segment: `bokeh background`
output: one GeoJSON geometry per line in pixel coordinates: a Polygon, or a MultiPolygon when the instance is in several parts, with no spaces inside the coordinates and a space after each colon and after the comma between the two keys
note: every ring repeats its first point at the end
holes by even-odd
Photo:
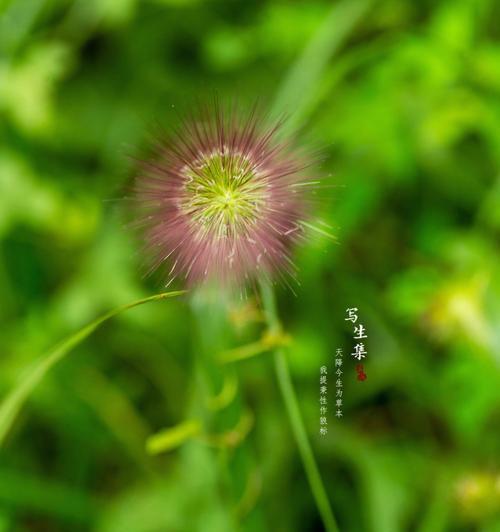
{"type": "MultiPolygon", "coordinates": [[[[321,170],[336,185],[324,197],[318,217],[328,223],[337,241],[313,232],[297,255],[301,284],[294,295],[282,286],[277,291],[280,313],[291,342],[288,353],[303,415],[341,531],[500,531],[500,287],[499,264],[500,194],[500,4],[494,0],[191,1],[185,0],[0,0],[0,392],[3,396],[20,382],[24,369],[51,346],[107,310],[162,289],[160,278],[142,279],[137,240],[124,226],[128,202],[120,200],[135,171],[132,156],[146,148],[153,125],[171,126],[178,112],[217,92],[221,99],[258,100],[275,112],[289,112],[289,123],[326,154],[321,170]],[[336,348],[345,349],[344,418],[333,417],[333,388],[329,394],[328,435],[319,435],[319,369],[324,364],[332,370],[336,348]],[[355,306],[367,331],[366,382],[357,381],[352,356],[352,327],[345,320],[345,308],[355,306]]],[[[322,530],[294,442],[267,353],[219,368],[217,353],[258,341],[265,328],[255,297],[225,306],[194,295],[136,308],[107,323],[48,373],[28,401],[0,453],[0,531],[200,532],[322,530]],[[152,433],[180,424],[178,442],[167,437],[152,454],[145,445],[152,433]],[[204,428],[194,437],[193,423],[204,428]]]]}

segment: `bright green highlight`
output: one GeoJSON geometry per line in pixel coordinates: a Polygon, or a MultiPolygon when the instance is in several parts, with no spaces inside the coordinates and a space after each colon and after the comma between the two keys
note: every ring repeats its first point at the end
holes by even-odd
{"type": "Polygon", "coordinates": [[[180,424],[163,430],[160,432],[149,437],[146,443],[146,449],[149,454],[157,454],[175,449],[180,446],[188,440],[200,433],[201,427],[199,420],[187,420],[180,424]]]}

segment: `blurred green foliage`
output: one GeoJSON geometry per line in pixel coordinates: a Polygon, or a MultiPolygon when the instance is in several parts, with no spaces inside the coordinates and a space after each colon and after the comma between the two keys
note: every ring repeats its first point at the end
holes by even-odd
{"type": "MultiPolygon", "coordinates": [[[[1,328],[0,393],[5,396],[28,365],[56,342],[110,308],[159,291],[161,279],[141,279],[137,242],[124,226],[127,201],[121,201],[134,170],[133,156],[147,146],[152,126],[175,124],[177,108],[187,108],[217,91],[222,99],[261,100],[273,110],[290,112],[290,123],[325,152],[322,173],[331,174],[335,187],[317,216],[333,227],[338,243],[315,233],[297,255],[301,284],[296,297],[284,288],[278,293],[283,321],[292,340],[289,354],[305,420],[342,531],[500,531],[500,290],[499,259],[500,201],[500,4],[494,0],[360,0],[326,1],[72,0],[0,0],[0,258],[1,328]],[[319,436],[319,367],[332,364],[337,346],[349,352],[353,342],[344,309],[356,306],[368,332],[365,383],[355,381],[354,360],[346,358],[344,419],[329,414],[328,436],[319,436]]],[[[49,374],[35,392],[0,453],[0,531],[95,531],[104,532],[318,530],[321,526],[291,435],[269,361],[265,354],[217,369],[216,354],[256,341],[263,329],[255,299],[233,303],[230,312],[199,294],[186,301],[172,300],[132,310],[102,327],[49,374]],[[145,444],[151,434],[199,418],[210,433],[163,454],[148,455],[145,444]]],[[[160,432],[164,441],[179,443],[179,432],[160,432]]]]}

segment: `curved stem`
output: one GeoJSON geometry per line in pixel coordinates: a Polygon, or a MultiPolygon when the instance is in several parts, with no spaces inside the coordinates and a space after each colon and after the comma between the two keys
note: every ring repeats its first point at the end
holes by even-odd
{"type": "MultiPolygon", "coordinates": [[[[338,528],[308,437],[300,411],[285,352],[283,348],[276,348],[273,353],[275,369],[280,389],[285,405],[307,477],[312,492],[326,531],[331,532],[338,532],[338,528]]],[[[263,305],[271,332],[278,333],[281,327],[277,313],[273,290],[269,283],[261,281],[261,293],[263,305]]]]}
{"type": "Polygon", "coordinates": [[[63,341],[51,351],[35,362],[20,379],[19,383],[14,388],[7,396],[0,405],[0,447],[4,442],[7,435],[22,407],[33,390],[43,378],[47,372],[76,346],[86,338],[103,323],[114,316],[132,308],[147,303],[181,295],[186,291],[173,291],[158,294],[138,300],[134,302],[120,306],[103,315],[81,329],[63,341]]]}

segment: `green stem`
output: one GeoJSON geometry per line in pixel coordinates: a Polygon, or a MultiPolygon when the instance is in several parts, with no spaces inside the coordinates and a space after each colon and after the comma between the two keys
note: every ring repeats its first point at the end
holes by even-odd
{"type": "MultiPolygon", "coordinates": [[[[309,484],[324,525],[327,532],[338,532],[338,528],[308,437],[300,411],[296,394],[293,385],[286,355],[283,347],[275,349],[273,353],[275,369],[280,389],[290,421],[292,429],[300,454],[309,484]]],[[[273,290],[269,283],[261,281],[261,293],[264,310],[267,316],[268,324],[272,333],[280,333],[281,325],[278,318],[273,290]]]]}
{"type": "Polygon", "coordinates": [[[52,367],[103,323],[114,316],[134,307],[147,303],[181,295],[185,291],[172,291],[144,298],[131,303],[120,306],[98,318],[72,335],[62,342],[50,352],[34,363],[21,378],[19,382],[0,405],[0,447],[4,442],[7,435],[22,407],[29,396],[34,389],[52,367]]]}

